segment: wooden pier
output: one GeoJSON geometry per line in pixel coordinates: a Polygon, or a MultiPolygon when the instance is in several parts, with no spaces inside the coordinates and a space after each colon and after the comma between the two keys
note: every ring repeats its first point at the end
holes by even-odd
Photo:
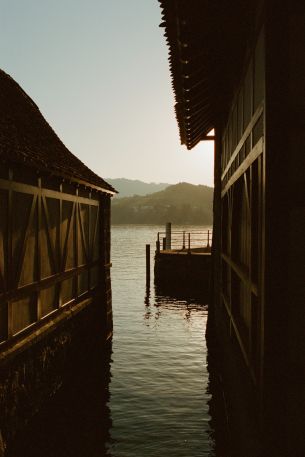
{"type": "Polygon", "coordinates": [[[156,244],[155,261],[154,271],[155,283],[157,287],[165,288],[167,292],[186,291],[191,295],[203,295],[208,296],[210,289],[211,248],[212,230],[187,232],[185,231],[174,231],[170,233],[171,237],[171,244],[168,239],[169,233],[167,229],[167,241],[162,243],[163,249],[161,249],[160,239],[164,240],[163,236],[163,232],[158,232],[156,244]]]}

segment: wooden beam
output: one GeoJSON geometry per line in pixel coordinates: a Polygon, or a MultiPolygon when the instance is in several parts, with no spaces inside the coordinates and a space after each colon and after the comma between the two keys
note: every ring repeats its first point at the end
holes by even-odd
{"type": "MultiPolygon", "coordinates": [[[[63,200],[61,197],[59,200],[59,233],[58,260],[58,264],[59,270],[61,273],[62,267],[62,255],[64,247],[63,232],[63,200]]],[[[58,305],[60,308],[63,304],[62,295],[62,289],[63,288],[59,287],[58,305]]],[[[58,193],[62,193],[63,186],[61,182],[60,187],[60,192],[58,193]]]]}
{"type": "MultiPolygon", "coordinates": [[[[73,245],[74,251],[75,267],[78,267],[79,262],[78,241],[79,234],[78,219],[78,211],[76,210],[75,214],[73,230],[74,230],[74,247],[73,245]]],[[[75,279],[73,284],[74,290],[73,292],[75,297],[79,297],[78,296],[79,276],[77,275],[75,279]]],[[[76,192],[76,196],[80,195],[79,194],[79,190],[77,187],[76,192]]],[[[78,202],[76,205],[78,206],[78,202]]]]}
{"type": "Polygon", "coordinates": [[[250,166],[263,152],[263,136],[250,152],[228,181],[223,190],[222,191],[222,197],[225,195],[228,190],[245,172],[250,166]]]}
{"type": "Polygon", "coordinates": [[[249,357],[248,352],[245,347],[243,340],[239,331],[238,325],[236,322],[235,317],[232,313],[227,299],[224,293],[220,294],[222,295],[223,302],[225,306],[226,312],[227,312],[231,323],[234,330],[235,335],[237,339],[243,356],[246,364],[248,368],[253,381],[256,385],[257,381],[257,380],[251,363],[249,357]]]}
{"type": "Polygon", "coordinates": [[[216,137],[213,135],[204,135],[201,137],[201,141],[215,141],[216,137]]]}
{"type": "Polygon", "coordinates": [[[72,194],[52,190],[43,188],[39,189],[38,187],[13,181],[11,181],[0,178],[0,189],[9,190],[16,192],[20,192],[22,193],[36,195],[40,194],[45,197],[74,202],[77,201],[88,205],[97,206],[100,204],[98,199],[91,199],[74,195],[72,194]]]}
{"type": "Polygon", "coordinates": [[[89,294],[82,299],[82,301],[76,299],[66,304],[61,309],[56,309],[42,319],[31,324],[20,332],[14,335],[8,340],[0,342],[0,363],[5,360],[6,362],[12,357],[24,350],[28,347],[32,346],[34,341],[36,342],[44,338],[50,329],[57,328],[60,323],[71,318],[91,303],[96,295],[96,291],[93,293],[89,294]]]}
{"type": "Polygon", "coordinates": [[[221,180],[222,179],[223,180],[228,171],[240,150],[241,150],[249,135],[251,134],[252,130],[256,123],[259,118],[263,112],[264,108],[264,103],[261,103],[259,107],[257,109],[247,127],[244,132],[242,137],[234,151],[231,156],[222,174],[221,180]]]}
{"type": "Polygon", "coordinates": [[[97,210],[96,219],[93,234],[91,242],[90,251],[90,258],[93,259],[94,249],[95,242],[97,234],[97,229],[99,221],[100,213],[100,207],[98,207],[97,210]]]}
{"type": "MultiPolygon", "coordinates": [[[[5,181],[8,183],[8,224],[7,228],[8,232],[7,251],[8,258],[7,259],[7,289],[9,290],[14,287],[14,283],[13,254],[13,195],[12,185],[13,181],[13,170],[9,168],[9,181],[5,181]]],[[[7,319],[7,334],[8,338],[13,335],[13,330],[12,323],[13,325],[12,307],[10,302],[8,302],[7,319]]]]}
{"type": "Polygon", "coordinates": [[[247,174],[245,173],[243,174],[244,180],[244,184],[245,194],[247,205],[247,207],[250,213],[251,213],[250,202],[249,192],[248,185],[247,174]]]}
{"type": "Polygon", "coordinates": [[[231,257],[230,257],[224,253],[222,253],[222,258],[234,271],[237,275],[241,281],[250,287],[252,293],[256,296],[258,296],[258,286],[250,279],[248,270],[234,261],[233,261],[231,257]]]}
{"type": "MultiPolygon", "coordinates": [[[[74,201],[71,212],[71,216],[68,221],[67,232],[66,230],[66,235],[63,247],[61,262],[61,271],[65,271],[66,261],[67,261],[68,247],[68,242],[70,234],[71,226],[73,226],[74,217],[76,210],[76,204],[74,201]]],[[[61,224],[62,226],[62,222],[61,220],[61,224]]]]}
{"type": "Polygon", "coordinates": [[[0,286],[3,291],[7,290],[6,289],[4,278],[4,276],[0,268],[0,286]]]}
{"type": "Polygon", "coordinates": [[[33,195],[33,197],[31,207],[29,212],[27,224],[21,246],[20,256],[15,274],[14,287],[18,287],[23,266],[26,249],[26,244],[28,239],[30,227],[31,227],[34,218],[34,214],[36,207],[37,199],[37,195],[33,195]]]}
{"type": "Polygon", "coordinates": [[[98,261],[91,262],[87,264],[75,267],[60,273],[56,273],[56,274],[50,277],[32,283],[24,286],[19,287],[18,289],[7,291],[4,293],[0,294],[0,304],[4,303],[8,300],[17,300],[31,295],[39,291],[50,287],[72,277],[76,276],[86,270],[92,268],[96,266],[100,266],[108,269],[110,264],[102,265],[100,260],[96,260],[98,261]]]}
{"type": "MultiPolygon", "coordinates": [[[[76,205],[78,206],[79,224],[81,237],[83,249],[85,254],[86,262],[90,261],[89,260],[89,258],[87,246],[84,225],[81,211],[80,204],[76,205]]],[[[88,226],[89,228],[89,223],[88,226]]],[[[88,216],[89,218],[89,215],[88,216]]]]}
{"type": "MultiPolygon", "coordinates": [[[[42,226],[42,197],[40,191],[37,197],[37,210],[36,233],[36,252],[37,272],[37,276],[36,278],[40,283],[41,279],[41,264],[43,260],[41,257],[41,240],[42,232],[41,234],[42,226]]],[[[41,319],[42,315],[42,305],[39,291],[36,295],[36,320],[41,319]]],[[[38,176],[37,183],[41,192],[41,178],[42,177],[38,176]]]]}
{"type": "MultiPolygon", "coordinates": [[[[50,219],[49,215],[48,208],[45,196],[42,196],[42,206],[44,210],[46,224],[46,228],[47,240],[49,246],[50,252],[51,253],[50,258],[54,272],[57,272],[59,268],[56,260],[56,256],[55,254],[56,250],[50,235],[50,228],[51,224],[50,223],[50,219]]],[[[59,255],[58,258],[59,260],[59,255]]]]}

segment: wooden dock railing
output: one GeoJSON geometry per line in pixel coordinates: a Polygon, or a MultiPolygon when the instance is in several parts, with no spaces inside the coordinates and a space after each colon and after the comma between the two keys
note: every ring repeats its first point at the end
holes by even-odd
{"type": "Polygon", "coordinates": [[[166,239],[166,235],[168,235],[168,232],[157,232],[156,249],[158,253],[162,250],[189,250],[199,248],[210,248],[212,244],[212,238],[213,232],[211,228],[207,230],[199,231],[191,230],[193,231],[171,231],[171,237],[170,242],[166,239]]]}

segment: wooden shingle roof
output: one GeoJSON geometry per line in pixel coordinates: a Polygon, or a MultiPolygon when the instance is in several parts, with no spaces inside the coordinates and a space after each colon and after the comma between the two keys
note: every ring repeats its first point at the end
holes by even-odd
{"type": "Polygon", "coordinates": [[[17,163],[36,168],[41,171],[45,172],[93,187],[108,193],[115,193],[114,188],[91,170],[68,150],[42,115],[37,106],[32,100],[14,80],[7,74],[0,69],[0,160],[10,163],[17,163]]]}
{"type": "Polygon", "coordinates": [[[159,0],[162,12],[162,22],[159,26],[164,28],[164,34],[169,50],[169,62],[175,99],[175,111],[179,127],[181,143],[191,149],[215,127],[219,125],[227,110],[233,90],[242,70],[242,63],[248,40],[250,39],[254,21],[253,7],[257,0],[159,0]]]}

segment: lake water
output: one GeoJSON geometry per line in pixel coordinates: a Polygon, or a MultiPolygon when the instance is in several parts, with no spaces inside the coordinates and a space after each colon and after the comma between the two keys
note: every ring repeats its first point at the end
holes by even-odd
{"type": "MultiPolygon", "coordinates": [[[[207,318],[207,303],[196,300],[179,300],[167,297],[155,296],[152,277],[150,292],[146,291],[145,274],[145,244],[150,243],[153,249],[155,245],[157,230],[163,231],[165,227],[129,225],[131,226],[114,226],[112,230],[112,264],[114,329],[109,406],[112,420],[112,428],[110,432],[112,443],[108,447],[114,457],[128,457],[179,456],[187,457],[212,456],[214,447],[213,433],[209,405],[211,398],[209,391],[209,377],[207,369],[207,351],[205,337],[207,318]]],[[[199,229],[203,227],[186,227],[187,230],[199,229]]],[[[183,230],[181,226],[174,230],[183,230]]]]}
{"type": "MultiPolygon", "coordinates": [[[[150,288],[146,288],[145,269],[145,244],[150,243],[154,252],[157,231],[165,227],[128,225],[130,226],[112,226],[112,277],[114,332],[111,352],[98,363],[90,364],[91,368],[82,375],[83,370],[79,370],[79,376],[40,414],[16,445],[12,457],[105,457],[203,457],[228,456],[217,443],[217,429],[215,419],[215,395],[211,395],[215,385],[207,366],[208,361],[205,334],[207,322],[207,301],[193,298],[181,299],[155,294],[152,276],[150,288]]],[[[187,230],[204,228],[186,227],[187,230]]],[[[153,273],[153,254],[151,264],[153,273]]],[[[174,227],[180,230],[184,227],[174,227]]]]}

